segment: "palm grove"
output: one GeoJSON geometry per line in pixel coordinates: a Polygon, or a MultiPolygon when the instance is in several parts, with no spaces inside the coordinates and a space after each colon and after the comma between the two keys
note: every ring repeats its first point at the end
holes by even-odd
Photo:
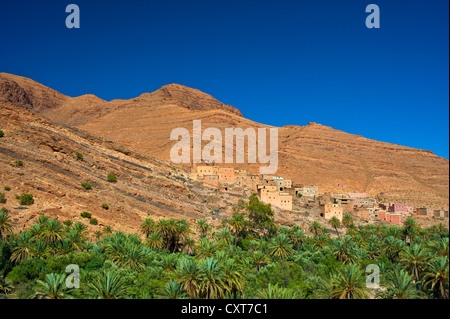
{"type": "Polygon", "coordinates": [[[246,202],[239,202],[230,218],[223,220],[221,227],[213,227],[202,218],[191,224],[185,219],[161,219],[156,221],[148,217],[141,225],[142,236],[115,231],[108,226],[88,237],[86,226],[69,220],[63,222],[40,215],[29,229],[15,234],[11,216],[5,208],[0,213],[0,298],[36,298],[55,299],[78,298],[137,298],[257,298],[280,299],[325,298],[355,299],[376,298],[402,299],[407,298],[449,298],[449,230],[441,224],[422,230],[411,217],[405,221],[403,227],[378,225],[355,226],[349,214],[341,222],[336,219],[329,220],[330,228],[339,236],[333,236],[329,229],[316,222],[310,223],[307,236],[299,226],[288,227],[275,225],[271,207],[260,202],[255,194],[246,202]],[[66,266],[74,263],[80,267],[80,289],[68,288],[66,284],[66,266]],[[380,288],[370,290],[366,284],[366,266],[376,264],[380,270],[380,288]]]}

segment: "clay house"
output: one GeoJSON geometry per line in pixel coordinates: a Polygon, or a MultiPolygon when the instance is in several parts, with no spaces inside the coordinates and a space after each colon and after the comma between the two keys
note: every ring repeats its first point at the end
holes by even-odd
{"type": "Polygon", "coordinates": [[[216,173],[219,177],[219,181],[222,182],[226,182],[231,183],[235,181],[235,172],[234,168],[220,167],[217,168],[217,173],[216,173]]]}
{"type": "Polygon", "coordinates": [[[368,197],[367,194],[368,193],[350,193],[348,194],[349,198],[355,199],[359,199],[368,197]]]}
{"type": "Polygon", "coordinates": [[[353,213],[354,207],[354,203],[352,199],[345,196],[346,195],[342,195],[338,197],[333,197],[332,199],[334,203],[334,204],[338,204],[339,206],[343,208],[343,210],[344,214],[351,213],[353,213]]]}
{"type": "Polygon", "coordinates": [[[432,216],[432,210],[427,208],[417,208],[416,210],[416,214],[420,216],[432,216]]]}
{"type": "Polygon", "coordinates": [[[217,175],[204,175],[203,177],[203,181],[204,183],[217,188],[219,187],[219,179],[217,175]]]}
{"type": "Polygon", "coordinates": [[[402,225],[405,219],[406,219],[404,214],[396,213],[388,213],[390,212],[386,213],[386,221],[399,225],[402,225]]]}
{"type": "Polygon", "coordinates": [[[303,185],[295,189],[295,196],[296,196],[300,193],[302,196],[316,198],[314,197],[318,196],[318,186],[315,185],[311,186],[309,186],[303,185]]]}
{"type": "Polygon", "coordinates": [[[263,179],[262,181],[261,175],[248,175],[242,179],[243,184],[242,186],[246,187],[256,192],[258,191],[258,185],[262,185],[263,183],[263,179]]]}
{"type": "Polygon", "coordinates": [[[434,210],[433,212],[433,216],[437,218],[448,218],[449,216],[449,212],[444,210],[434,210]]]}
{"type": "Polygon", "coordinates": [[[372,219],[380,219],[385,220],[385,218],[386,210],[380,207],[375,207],[370,214],[372,219]]]}
{"type": "Polygon", "coordinates": [[[284,179],[283,182],[283,186],[285,189],[288,188],[292,188],[292,184],[293,184],[291,179],[284,179]]]}
{"type": "Polygon", "coordinates": [[[370,197],[363,197],[361,198],[354,198],[353,201],[354,205],[360,207],[364,206],[368,207],[370,206],[374,206],[376,205],[376,201],[374,198],[370,197]]]}
{"type": "Polygon", "coordinates": [[[343,208],[341,207],[337,204],[323,204],[325,205],[320,205],[320,209],[321,211],[320,216],[328,220],[334,217],[336,217],[341,221],[342,221],[344,213],[343,212],[343,208]]]}
{"type": "Polygon", "coordinates": [[[365,207],[361,207],[355,206],[353,211],[352,214],[355,217],[359,218],[360,220],[368,222],[370,219],[370,212],[369,208],[365,207]]]}
{"type": "Polygon", "coordinates": [[[406,214],[398,213],[383,211],[379,211],[378,214],[378,219],[383,220],[385,220],[391,223],[393,223],[398,225],[402,225],[406,218],[405,215],[406,214]]]}
{"type": "Polygon", "coordinates": [[[214,166],[200,165],[196,167],[196,171],[199,177],[207,175],[217,175],[216,172],[217,167],[214,166]]]}
{"type": "Polygon", "coordinates": [[[392,212],[395,213],[408,215],[412,213],[414,208],[411,206],[404,204],[399,204],[393,203],[395,204],[391,204],[388,208],[388,212],[392,212]]]}
{"type": "Polygon", "coordinates": [[[267,204],[271,204],[272,206],[280,208],[286,210],[292,210],[292,197],[290,194],[281,192],[279,191],[277,186],[273,185],[262,185],[258,187],[258,195],[261,201],[267,204]]]}

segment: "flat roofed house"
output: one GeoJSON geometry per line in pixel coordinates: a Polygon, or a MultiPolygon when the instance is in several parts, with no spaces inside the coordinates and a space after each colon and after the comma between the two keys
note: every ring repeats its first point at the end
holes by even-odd
{"type": "Polygon", "coordinates": [[[295,195],[297,196],[299,192],[302,196],[309,197],[313,197],[318,196],[318,186],[314,185],[309,186],[303,185],[295,189],[295,195]]]}
{"type": "Polygon", "coordinates": [[[258,187],[258,194],[261,201],[266,204],[271,204],[272,206],[280,208],[286,210],[292,210],[292,198],[291,194],[279,192],[277,186],[273,185],[262,185],[258,187]]]}
{"type": "Polygon", "coordinates": [[[321,212],[321,217],[323,217],[327,220],[332,219],[330,218],[337,217],[341,222],[343,218],[343,208],[341,207],[337,204],[326,204],[320,206],[321,212]]]}

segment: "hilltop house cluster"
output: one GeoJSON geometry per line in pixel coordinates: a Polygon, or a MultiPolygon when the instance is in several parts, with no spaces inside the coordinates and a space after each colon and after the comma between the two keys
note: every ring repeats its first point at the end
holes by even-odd
{"type": "Polygon", "coordinates": [[[409,217],[420,218],[441,218],[439,219],[449,218],[449,214],[448,210],[440,210],[425,208],[415,208],[409,205],[401,203],[378,203],[376,199],[365,193],[349,193],[347,194],[325,194],[319,197],[319,203],[321,211],[321,217],[328,219],[335,217],[342,221],[343,215],[349,214],[361,221],[367,222],[380,221],[386,221],[393,224],[402,225],[405,220],[409,217]]]}
{"type": "Polygon", "coordinates": [[[401,203],[378,203],[376,199],[365,193],[327,193],[319,195],[318,185],[295,185],[291,179],[286,179],[280,176],[250,174],[245,170],[237,170],[231,167],[222,167],[206,164],[193,166],[191,176],[195,179],[216,188],[228,191],[234,186],[245,187],[256,193],[262,202],[284,210],[293,211],[293,197],[301,197],[310,203],[318,203],[320,210],[320,216],[327,220],[335,217],[342,221],[344,214],[350,214],[359,221],[370,222],[382,220],[399,225],[403,224],[407,217],[412,216],[419,218],[448,218],[448,211],[425,208],[417,208],[401,203]]]}
{"type": "Polygon", "coordinates": [[[251,174],[244,170],[239,170],[229,167],[221,167],[210,165],[198,165],[193,167],[191,174],[193,178],[213,187],[222,189],[226,191],[230,190],[234,185],[250,189],[256,193],[261,201],[284,210],[293,210],[293,196],[298,196],[300,195],[313,199],[318,195],[318,187],[314,186],[302,185],[294,186],[291,179],[286,179],[280,176],[262,175],[251,174]]]}

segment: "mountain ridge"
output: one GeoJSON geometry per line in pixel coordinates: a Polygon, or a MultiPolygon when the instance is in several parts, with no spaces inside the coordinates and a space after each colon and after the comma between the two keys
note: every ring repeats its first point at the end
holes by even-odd
{"type": "MultiPolygon", "coordinates": [[[[318,185],[321,192],[366,192],[375,196],[380,193],[397,198],[417,206],[432,201],[439,207],[448,207],[449,173],[449,161],[429,151],[370,139],[313,122],[305,126],[286,125],[278,128],[279,138],[279,168],[277,174],[291,179],[298,184],[318,185]]],[[[202,120],[202,129],[209,127],[219,128],[223,134],[225,128],[269,128],[274,126],[257,123],[242,116],[240,111],[236,112],[206,93],[177,84],[169,84],[151,93],[145,93],[135,99],[104,102],[91,96],[72,98],[61,107],[51,108],[38,108],[33,111],[58,123],[75,127],[119,144],[142,154],[170,162],[170,151],[175,142],[170,140],[170,133],[174,128],[183,127],[192,132],[192,120],[202,120]]],[[[30,92],[30,96],[46,96],[50,98],[47,104],[52,105],[59,101],[52,101],[51,96],[59,96],[51,91],[43,94],[40,87],[34,91],[29,86],[24,88],[30,92]]],[[[20,86],[13,91],[0,91],[0,97],[20,100],[20,96],[14,95],[21,90],[20,86]]],[[[257,173],[259,164],[234,164],[235,168],[246,169],[252,173],[257,173]]],[[[2,84],[0,73],[0,89],[2,84]]]]}

